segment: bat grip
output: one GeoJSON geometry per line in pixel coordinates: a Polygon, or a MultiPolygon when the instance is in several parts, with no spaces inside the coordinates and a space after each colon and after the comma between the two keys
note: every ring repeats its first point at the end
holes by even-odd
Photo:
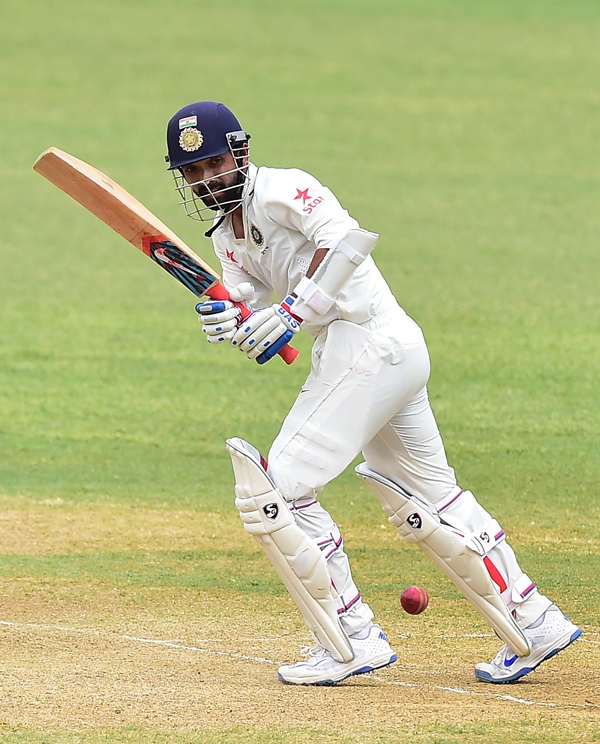
{"type": "MultiPolygon", "coordinates": [[[[211,299],[224,301],[229,300],[240,309],[242,319],[247,318],[251,313],[248,307],[244,304],[232,301],[228,291],[220,282],[215,283],[206,293],[211,299]]],[[[278,354],[288,365],[292,364],[299,355],[299,351],[288,344],[279,350],[278,354]]]]}

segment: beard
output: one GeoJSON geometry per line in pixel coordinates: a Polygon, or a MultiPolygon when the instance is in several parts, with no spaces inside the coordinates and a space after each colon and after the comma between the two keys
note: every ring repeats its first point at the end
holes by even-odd
{"type": "Polygon", "coordinates": [[[235,175],[233,182],[229,184],[225,181],[215,181],[210,190],[206,186],[200,185],[194,188],[194,192],[201,200],[206,207],[214,211],[225,209],[241,202],[245,180],[245,176],[239,170],[235,175]]]}

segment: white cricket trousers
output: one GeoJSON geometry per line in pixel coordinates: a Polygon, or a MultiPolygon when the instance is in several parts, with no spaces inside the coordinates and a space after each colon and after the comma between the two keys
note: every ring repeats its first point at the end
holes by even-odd
{"type": "MultiPolygon", "coordinates": [[[[430,370],[429,356],[421,328],[400,309],[361,326],[342,320],[334,321],[317,337],[313,346],[311,371],[269,452],[269,471],[281,493],[288,502],[298,526],[318,544],[326,558],[333,585],[338,595],[338,615],[347,632],[351,634],[363,629],[373,618],[373,612],[362,598],[354,582],[340,532],[332,518],[317,500],[317,494],[362,452],[369,467],[405,489],[444,509],[444,518],[467,535],[489,523],[490,515],[470,494],[459,489],[453,469],[448,464],[443,444],[428,398],[426,386],[430,370]]],[[[493,548],[488,555],[497,573],[492,575],[502,596],[523,627],[532,623],[551,605],[550,601],[529,584],[509,544],[505,541],[493,548]],[[526,591],[526,598],[515,595],[515,586],[526,591]]]]}

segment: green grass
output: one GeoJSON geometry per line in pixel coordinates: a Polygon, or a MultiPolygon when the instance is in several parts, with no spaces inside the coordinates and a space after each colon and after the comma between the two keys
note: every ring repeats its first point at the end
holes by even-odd
{"type": "MultiPolygon", "coordinates": [[[[458,726],[439,722],[433,725],[406,723],[403,727],[405,732],[362,730],[347,736],[307,727],[299,731],[283,727],[269,727],[259,731],[250,731],[240,726],[215,736],[205,731],[196,733],[174,733],[156,732],[130,727],[120,730],[107,730],[86,734],[62,734],[58,735],[34,734],[18,731],[0,732],[4,744],[113,744],[128,744],[132,742],[139,744],[184,744],[285,744],[291,740],[300,744],[311,744],[316,741],[322,744],[354,744],[361,741],[367,744],[391,744],[408,740],[419,743],[458,744],[467,741],[477,744],[487,742],[491,734],[497,739],[506,734],[507,721],[494,727],[477,725],[458,726]]],[[[569,726],[558,735],[544,731],[542,726],[534,726],[528,723],[522,723],[514,726],[511,732],[513,739],[526,744],[556,744],[567,741],[598,742],[600,738],[593,724],[588,726],[569,726]]]]}
{"type": "MultiPolygon", "coordinates": [[[[366,744],[389,744],[408,740],[399,732],[378,732],[364,730],[348,736],[307,727],[300,731],[291,730],[286,727],[270,727],[259,732],[251,731],[238,727],[216,736],[206,732],[173,734],[160,732],[153,732],[132,727],[120,731],[106,730],[87,735],[76,734],[66,735],[29,734],[17,731],[2,734],[2,741],[6,744],[107,744],[128,744],[132,742],[139,744],[234,744],[285,744],[292,739],[299,744],[311,744],[316,741],[322,744],[354,744],[360,741],[366,744]]],[[[439,723],[432,726],[409,724],[404,727],[412,742],[434,742],[438,744],[461,744],[466,740],[477,744],[489,741],[490,734],[501,737],[505,732],[506,722],[491,729],[487,726],[458,726],[439,723]]],[[[557,737],[526,724],[519,724],[512,732],[519,742],[530,744],[553,744],[566,741],[599,741],[600,737],[591,726],[571,726],[557,737]]]]}
{"type": "MultiPolygon", "coordinates": [[[[523,563],[539,583],[597,629],[600,600],[595,582],[600,524],[598,499],[600,418],[597,372],[600,368],[598,127],[600,6],[591,0],[329,0],[165,4],[156,0],[3,1],[0,11],[0,189],[2,330],[0,334],[0,503],[7,509],[42,511],[47,501],[60,498],[65,509],[102,506],[145,507],[196,510],[235,519],[226,436],[243,436],[266,452],[308,369],[308,339],[296,340],[303,356],[289,369],[276,360],[261,369],[228,349],[207,348],[193,313],[194,298],[117,236],[31,170],[40,151],[56,144],[104,170],[136,195],[210,262],[214,257],[201,227],[183,218],[163,163],[165,121],[183,104],[202,98],[222,100],[235,110],[251,137],[255,163],[306,168],[331,187],[362,225],[382,235],[374,255],[400,302],[424,327],[433,360],[430,394],[451,461],[463,486],[471,489],[513,537],[523,563]]],[[[279,583],[242,536],[239,543],[208,550],[138,551],[13,555],[0,549],[0,570],[15,581],[48,579],[143,587],[161,585],[281,596],[279,583]],[[241,562],[251,582],[243,589],[230,586],[241,562]]],[[[364,592],[383,607],[405,578],[422,575],[443,599],[459,595],[414,552],[401,548],[404,574],[397,577],[386,545],[381,546],[381,510],[349,470],[325,489],[324,502],[340,521],[364,592]]],[[[0,728],[2,742],[243,742],[314,741],[315,731],[224,731],[215,738],[128,729],[67,734],[0,728]]],[[[411,741],[562,741],[562,731],[522,721],[507,740],[501,732],[428,723],[412,729],[411,741]]],[[[595,741],[598,736],[582,726],[572,732],[572,741],[595,741]]],[[[400,741],[385,731],[371,742],[400,741]]]]}

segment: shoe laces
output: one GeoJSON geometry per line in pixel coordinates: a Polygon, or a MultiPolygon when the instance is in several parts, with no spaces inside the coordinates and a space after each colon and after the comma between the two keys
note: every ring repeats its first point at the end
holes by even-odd
{"type": "Polygon", "coordinates": [[[504,644],[500,649],[496,655],[491,661],[490,663],[495,666],[502,668],[505,660],[507,658],[514,656],[514,652],[512,650],[508,645],[504,644]]]}
{"type": "Polygon", "coordinates": [[[300,655],[303,658],[312,658],[322,656],[329,654],[328,650],[321,645],[317,644],[312,646],[305,646],[301,648],[300,655]]]}

